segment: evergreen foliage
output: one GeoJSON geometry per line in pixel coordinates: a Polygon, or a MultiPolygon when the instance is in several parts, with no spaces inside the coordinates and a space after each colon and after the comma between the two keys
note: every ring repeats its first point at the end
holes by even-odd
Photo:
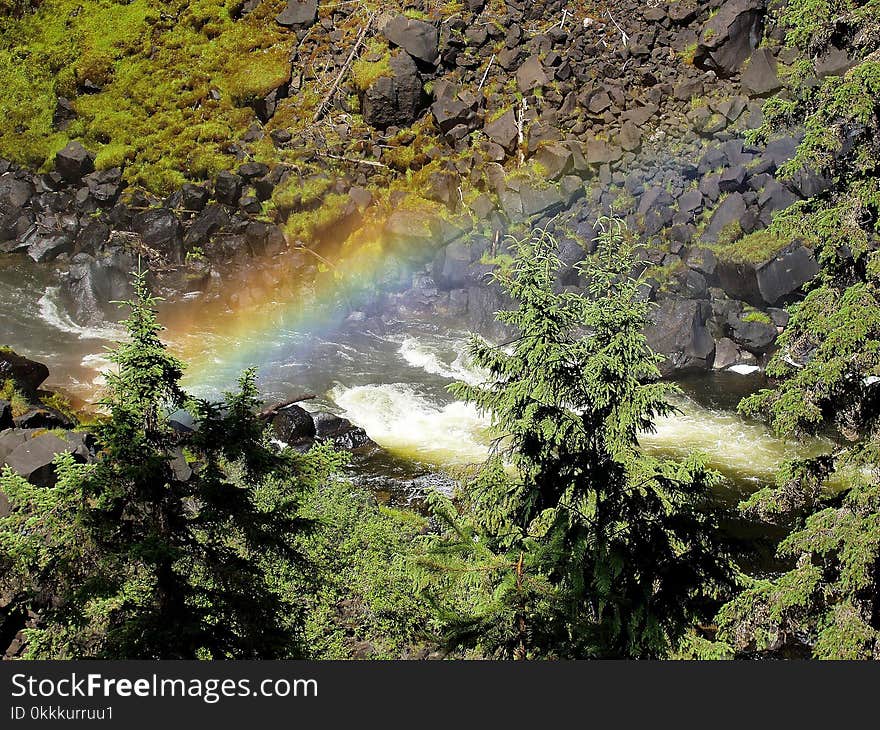
{"type": "Polygon", "coordinates": [[[95,464],[80,464],[70,454],[56,457],[57,485],[53,488],[35,487],[6,468],[0,486],[10,501],[10,514],[0,520],[0,554],[7,568],[3,578],[6,591],[39,610],[40,622],[26,632],[28,658],[279,658],[303,656],[303,602],[298,590],[305,584],[305,559],[295,547],[310,523],[298,515],[302,496],[325,480],[340,460],[324,447],[303,456],[271,446],[255,413],[259,404],[252,370],[242,374],[238,391],[226,394],[222,405],[188,398],[179,385],[183,367],[163,346],[152,299],[142,275],[136,278],[137,295],[125,324],[131,338],[111,355],[117,370],[109,374],[104,405],[110,416],[96,428],[101,451],[95,464]],[[180,434],[168,415],[186,404],[198,424],[194,433],[180,434]]]}
{"type": "Polygon", "coordinates": [[[789,209],[774,222],[774,227],[813,239],[822,269],[802,302],[791,309],[792,317],[767,372],[776,379],[775,386],[746,399],[740,406],[745,414],[766,417],[776,432],[788,436],[835,431],[840,444],[833,454],[786,465],[774,487],[759,491],[741,506],[747,514],[794,527],[778,550],[790,569],[775,578],[759,580],[720,612],[721,635],[740,651],[779,649],[804,642],[820,658],[880,658],[880,434],[878,377],[880,373],[880,224],[880,2],[794,0],[786,5],[780,19],[789,26],[788,44],[819,57],[833,45],[852,53],[852,67],[842,75],[815,82],[809,60],[796,69],[787,92],[765,104],[765,125],[755,136],[760,139],[779,129],[804,128],[805,135],[796,155],[780,172],[795,178],[821,174],[831,183],[825,191],[789,209]],[[831,475],[844,476],[848,487],[832,498],[825,492],[831,475]]]}
{"type": "Polygon", "coordinates": [[[422,563],[422,584],[448,612],[447,621],[451,642],[474,647],[482,654],[511,657],[658,657],[666,655],[695,623],[707,616],[719,592],[730,584],[734,569],[718,538],[717,517],[707,493],[717,478],[695,457],[682,462],[652,458],[640,451],[639,434],[650,430],[656,417],[671,413],[674,385],[659,381],[658,360],[642,334],[652,306],[640,293],[640,281],[630,276],[633,260],[619,221],[605,221],[606,229],[599,237],[597,254],[580,269],[590,282],[590,297],[556,288],[555,277],[560,264],[552,235],[542,230],[514,243],[514,261],[496,275],[497,281],[519,306],[496,316],[516,331],[516,339],[502,347],[474,338],[469,348],[474,364],[489,372],[483,385],[455,384],[451,392],[491,415],[496,436],[496,453],[454,501],[435,494],[431,499],[436,518],[445,528],[441,536],[429,538],[428,554],[422,563]]]}

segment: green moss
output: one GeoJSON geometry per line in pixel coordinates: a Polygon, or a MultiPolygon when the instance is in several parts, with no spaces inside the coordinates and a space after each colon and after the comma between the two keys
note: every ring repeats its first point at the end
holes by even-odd
{"type": "Polygon", "coordinates": [[[34,14],[0,24],[0,77],[4,82],[4,93],[0,99],[0,154],[33,167],[51,163],[51,155],[71,138],[78,138],[97,154],[100,167],[126,163],[126,179],[161,193],[189,178],[206,178],[236,162],[227,149],[230,142],[240,137],[255,118],[247,105],[287,79],[289,72],[290,34],[271,20],[273,3],[265,3],[242,20],[233,21],[224,0],[161,2],[157,0],[95,0],[86,4],[73,0],[45,0],[34,14]],[[72,97],[79,118],[63,133],[52,129],[52,115],[57,95],[72,97]],[[75,95],[85,78],[103,87],[99,93],[75,95]]]}
{"type": "Polygon", "coordinates": [[[373,42],[371,51],[353,63],[350,72],[352,83],[359,91],[364,92],[380,78],[393,76],[390,64],[391,56],[387,44],[373,42]],[[377,60],[368,60],[373,58],[377,60]]]}
{"type": "Polygon", "coordinates": [[[14,380],[6,379],[0,388],[0,400],[5,400],[9,402],[11,406],[13,417],[23,416],[30,408],[30,403],[28,399],[17,386],[14,380]]]}
{"type": "Polygon", "coordinates": [[[56,410],[74,421],[79,421],[78,413],[68,398],[60,393],[54,392],[47,396],[41,398],[43,404],[48,407],[52,408],[56,410]]]}
{"type": "Polygon", "coordinates": [[[773,321],[769,315],[759,310],[750,310],[741,318],[746,322],[754,322],[772,325],[773,321]]]}
{"type": "Polygon", "coordinates": [[[324,197],[319,207],[314,209],[296,212],[289,216],[284,226],[284,233],[290,240],[304,242],[313,241],[317,236],[331,228],[334,224],[338,223],[348,202],[348,195],[331,194],[324,197]]]}
{"type": "Polygon", "coordinates": [[[742,263],[759,264],[768,260],[791,243],[791,239],[772,229],[764,229],[731,241],[723,241],[719,236],[719,242],[711,247],[718,255],[726,260],[736,263],[742,263]]]}

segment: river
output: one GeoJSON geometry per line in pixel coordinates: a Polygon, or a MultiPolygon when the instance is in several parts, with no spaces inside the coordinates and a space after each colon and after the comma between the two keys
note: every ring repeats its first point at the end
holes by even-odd
{"type": "MultiPolygon", "coordinates": [[[[375,317],[314,325],[309,318],[289,316],[289,302],[272,310],[260,306],[262,320],[247,314],[251,326],[242,326],[242,313],[194,301],[164,307],[163,318],[172,324],[167,336],[172,349],[193,363],[187,373],[187,386],[199,395],[216,396],[231,385],[242,366],[259,365],[259,386],[269,402],[307,393],[318,396],[305,406],[338,412],[364,428],[386,453],[355,461],[351,474],[383,494],[414,495],[427,487],[447,487],[457,467],[483,460],[487,452],[486,419],[471,406],[453,399],[445,388],[456,379],[474,382],[479,378],[463,356],[467,333],[429,322],[375,317]]],[[[828,449],[829,443],[818,439],[807,443],[786,442],[772,435],[762,424],[741,418],[734,409],[740,398],[762,384],[760,377],[724,372],[682,381],[677,414],[658,420],[655,432],[642,435],[643,446],[653,453],[676,456],[699,450],[724,477],[723,491],[731,501],[769,481],[783,460],[828,449]]],[[[113,323],[83,328],[73,321],[60,302],[56,282],[48,268],[31,265],[17,257],[0,257],[0,342],[50,366],[49,384],[89,402],[100,392],[102,370],[107,367],[106,350],[121,333],[113,323]]]]}

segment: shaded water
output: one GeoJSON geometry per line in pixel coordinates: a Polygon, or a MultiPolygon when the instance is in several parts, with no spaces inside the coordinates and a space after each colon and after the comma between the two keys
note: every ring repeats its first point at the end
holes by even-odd
{"type": "MultiPolygon", "coordinates": [[[[478,381],[480,376],[467,363],[462,353],[466,334],[427,323],[373,318],[366,321],[348,322],[321,331],[278,328],[268,342],[264,330],[236,329],[232,335],[220,325],[170,331],[172,349],[199,356],[188,374],[188,387],[201,395],[215,396],[231,385],[241,364],[240,352],[253,353],[259,369],[259,384],[269,402],[310,392],[318,397],[306,407],[336,411],[364,428],[387,452],[354,465],[358,478],[380,491],[418,490],[448,484],[444,471],[483,460],[488,450],[487,421],[474,407],[454,400],[445,389],[454,380],[478,381]]],[[[642,442],[650,452],[679,457],[695,450],[705,453],[711,466],[722,472],[732,499],[770,480],[783,459],[825,451],[830,444],[817,439],[804,445],[775,438],[762,424],[741,418],[734,410],[740,398],[760,385],[759,377],[722,373],[683,381],[678,414],[658,420],[656,433],[644,434],[642,442]]],[[[116,325],[87,328],[76,326],[58,300],[57,283],[45,268],[25,264],[20,258],[0,258],[0,340],[24,354],[47,363],[52,373],[49,383],[86,400],[94,400],[102,382],[100,372],[107,367],[105,348],[120,334],[116,325]]],[[[165,313],[173,320],[174,310],[165,313]]],[[[192,303],[176,306],[199,307],[192,303]]]]}

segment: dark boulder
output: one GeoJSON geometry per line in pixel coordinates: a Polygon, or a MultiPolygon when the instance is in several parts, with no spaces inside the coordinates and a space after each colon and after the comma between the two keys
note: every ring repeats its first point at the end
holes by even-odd
{"type": "Polygon", "coordinates": [[[180,192],[181,193],[180,200],[181,207],[187,212],[199,212],[204,209],[207,204],[210,197],[209,191],[205,187],[188,183],[182,186],[180,192]]]}
{"type": "Polygon", "coordinates": [[[98,258],[80,254],[74,257],[74,264],[70,267],[62,284],[61,291],[75,320],[83,324],[98,324],[103,322],[107,316],[116,314],[119,308],[111,302],[126,301],[131,298],[132,293],[130,272],[136,268],[136,262],[130,254],[117,250],[98,258]]]}
{"type": "Polygon", "coordinates": [[[48,488],[54,486],[56,479],[54,460],[59,453],[71,453],[78,462],[85,462],[91,459],[91,452],[87,444],[85,434],[69,432],[59,436],[49,432],[28,439],[6,456],[5,463],[15,472],[36,486],[48,488]]]}
{"type": "Polygon", "coordinates": [[[469,132],[477,126],[476,101],[467,99],[463,100],[454,96],[446,96],[439,99],[431,105],[431,111],[439,130],[445,134],[458,126],[464,126],[469,132]]]}
{"type": "Polygon", "coordinates": [[[467,241],[454,241],[439,251],[434,260],[433,267],[433,277],[438,287],[442,290],[448,290],[462,288],[472,284],[479,283],[483,274],[493,268],[487,265],[474,264],[475,258],[475,251],[467,241]]]}
{"type": "Polygon", "coordinates": [[[390,59],[391,75],[378,78],[361,94],[361,107],[364,120],[374,128],[385,129],[390,126],[408,127],[419,117],[425,106],[426,98],[421,77],[413,59],[407,53],[398,53],[390,59]]]}
{"type": "Polygon", "coordinates": [[[694,56],[694,64],[699,68],[715,71],[719,76],[726,77],[733,75],[760,44],[763,32],[765,11],[763,0],[726,0],[717,13],[706,22],[694,56]]]}
{"type": "Polygon", "coordinates": [[[275,19],[278,24],[286,27],[297,26],[306,28],[311,26],[316,22],[317,18],[318,3],[317,0],[288,0],[285,8],[275,19]]]}
{"type": "Polygon", "coordinates": [[[21,390],[28,394],[33,394],[46,379],[49,375],[49,369],[45,364],[28,359],[7,348],[0,348],[0,385],[4,381],[11,379],[21,390]]]}
{"type": "Polygon", "coordinates": [[[229,224],[229,216],[223,206],[218,204],[210,204],[200,212],[186,230],[183,239],[184,245],[188,248],[195,246],[200,246],[207,242],[213,234],[229,224]]]}
{"type": "Polygon", "coordinates": [[[728,315],[727,328],[729,337],[746,350],[757,355],[765,354],[772,348],[777,336],[777,328],[769,317],[760,312],[752,311],[733,311],[728,315]]]}
{"type": "Polygon", "coordinates": [[[551,185],[544,188],[540,188],[524,184],[520,186],[519,194],[522,205],[523,215],[528,218],[540,214],[557,211],[563,208],[564,202],[556,185],[551,185]]]}
{"type": "Polygon", "coordinates": [[[765,96],[780,89],[782,84],[777,74],[777,63],[775,58],[767,48],[759,48],[753,54],[742,76],[742,82],[743,86],[750,96],[765,96]]]}
{"type": "Polygon", "coordinates": [[[62,231],[56,230],[46,230],[35,224],[22,238],[22,244],[27,246],[27,254],[36,263],[48,262],[56,259],[59,255],[73,251],[74,242],[70,235],[62,231]]]}
{"type": "Polygon", "coordinates": [[[22,415],[18,417],[14,418],[14,424],[17,428],[24,429],[54,429],[61,428],[66,429],[73,428],[76,424],[67,416],[56,409],[45,406],[37,406],[22,415]]]}
{"type": "Polygon", "coordinates": [[[148,247],[161,253],[165,259],[173,263],[182,263],[184,255],[183,244],[183,230],[179,220],[172,211],[166,208],[156,208],[143,211],[135,216],[132,222],[132,227],[140,236],[143,243],[148,247]]]}
{"type": "Polygon", "coordinates": [[[526,59],[516,72],[517,85],[521,93],[526,93],[549,84],[549,79],[541,61],[539,56],[533,55],[526,59]]]}
{"type": "Polygon", "coordinates": [[[317,412],[312,414],[316,433],[316,438],[324,440],[331,440],[336,448],[347,450],[353,450],[369,446],[375,446],[375,442],[370,439],[365,430],[352,424],[349,420],[328,412],[317,412]]]}
{"type": "Polygon", "coordinates": [[[412,19],[399,15],[389,21],[384,27],[382,31],[386,38],[392,43],[402,48],[412,57],[429,64],[436,64],[439,59],[439,36],[437,28],[433,25],[423,21],[412,19]]]}
{"type": "Polygon", "coordinates": [[[11,402],[4,400],[0,400],[0,431],[2,431],[13,427],[13,420],[11,402]]]}
{"type": "Polygon", "coordinates": [[[718,272],[720,285],[729,296],[745,301],[755,306],[765,306],[785,302],[808,282],[814,278],[818,272],[819,268],[812,250],[797,242],[793,242],[769,258],[759,263],[725,260],[722,255],[719,261],[718,272]]]}
{"type": "Polygon", "coordinates": [[[292,405],[278,411],[272,420],[272,426],[279,440],[290,445],[304,440],[313,439],[316,435],[316,426],[310,413],[297,405],[292,405]]]}
{"type": "Polygon", "coordinates": [[[496,287],[483,285],[469,287],[467,291],[467,325],[469,329],[494,341],[501,342],[506,341],[514,335],[514,329],[497,321],[495,315],[497,311],[510,309],[513,305],[511,299],[496,287]]]}
{"type": "Polygon", "coordinates": [[[746,213],[746,201],[740,193],[735,192],[728,195],[718,206],[712,215],[708,225],[703,234],[703,240],[710,242],[717,242],[721,234],[732,227],[738,227],[741,233],[741,224],[746,213]]]}
{"type": "Polygon", "coordinates": [[[26,205],[34,193],[34,189],[30,182],[16,177],[13,173],[7,173],[0,176],[0,211],[6,212],[20,209],[26,205]]]}
{"type": "Polygon", "coordinates": [[[688,371],[704,371],[711,368],[714,356],[715,344],[707,326],[707,322],[711,315],[711,306],[705,301],[666,299],[651,314],[651,324],[644,330],[648,343],[654,351],[667,356],[660,366],[661,373],[665,376],[688,371]]]}
{"type": "Polygon", "coordinates": [[[484,129],[485,134],[509,153],[514,151],[518,143],[519,130],[518,129],[515,116],[513,110],[508,110],[496,119],[485,124],[484,129]]]}
{"type": "Polygon", "coordinates": [[[73,141],[55,154],[55,169],[67,182],[77,182],[94,170],[94,155],[87,150],[79,142],[73,141]]]}
{"type": "Polygon", "coordinates": [[[237,205],[242,191],[242,179],[237,175],[228,171],[222,171],[216,175],[214,182],[214,196],[217,201],[230,205],[237,205]]]}
{"type": "Polygon", "coordinates": [[[6,463],[7,457],[23,444],[35,435],[33,431],[12,428],[8,428],[0,432],[0,464],[6,463]]]}

